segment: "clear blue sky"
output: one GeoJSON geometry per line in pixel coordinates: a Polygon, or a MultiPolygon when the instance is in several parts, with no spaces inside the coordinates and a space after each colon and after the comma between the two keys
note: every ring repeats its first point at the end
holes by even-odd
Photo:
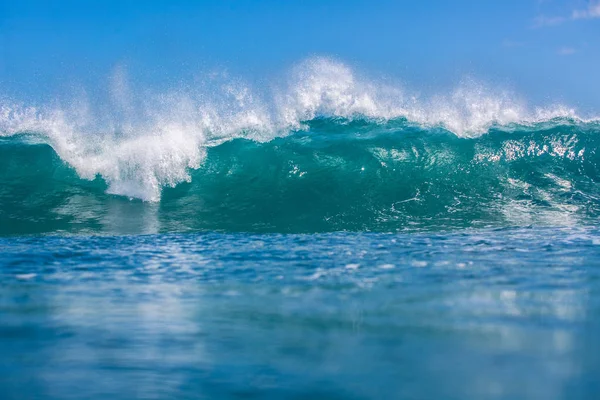
{"type": "Polygon", "coordinates": [[[184,1],[126,1],[0,0],[0,95],[25,100],[45,101],[73,84],[94,87],[103,86],[116,65],[126,65],[131,76],[142,83],[159,86],[188,79],[200,72],[219,67],[245,79],[268,80],[270,75],[281,73],[294,64],[312,55],[332,56],[371,75],[386,75],[419,90],[434,90],[451,86],[464,76],[472,76],[492,84],[513,88],[532,102],[560,101],[587,111],[600,111],[600,2],[581,0],[490,0],[358,1],[354,0],[184,1]]]}

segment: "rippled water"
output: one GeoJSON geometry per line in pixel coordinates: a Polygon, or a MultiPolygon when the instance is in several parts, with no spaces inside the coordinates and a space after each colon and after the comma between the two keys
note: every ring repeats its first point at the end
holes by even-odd
{"type": "Polygon", "coordinates": [[[530,107],[510,93],[471,82],[427,99],[380,80],[362,77],[341,62],[317,56],[298,64],[284,81],[267,79],[270,88],[257,91],[235,80],[198,87],[194,84],[162,92],[138,87],[117,75],[105,101],[99,89],[91,99],[54,99],[44,106],[0,97],[0,399],[232,399],[600,399],[600,231],[596,228],[600,212],[600,119],[561,105],[530,107]]]}
{"type": "Polygon", "coordinates": [[[0,239],[0,391],[4,399],[252,398],[333,399],[401,398],[414,399],[594,399],[600,391],[600,344],[600,232],[594,228],[506,229],[427,234],[383,234],[343,233],[308,235],[184,234],[95,237],[17,237],[0,239]]]}

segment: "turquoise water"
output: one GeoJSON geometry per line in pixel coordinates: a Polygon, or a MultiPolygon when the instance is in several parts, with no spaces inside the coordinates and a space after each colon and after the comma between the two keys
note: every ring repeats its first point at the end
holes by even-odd
{"type": "MultiPolygon", "coordinates": [[[[127,196],[116,196],[110,192],[143,193],[153,189],[145,174],[166,174],[159,160],[130,160],[144,149],[143,143],[136,143],[135,153],[116,164],[115,183],[98,173],[84,179],[55,152],[52,139],[36,133],[22,133],[0,138],[0,235],[44,233],[119,234],[202,231],[271,233],[308,233],[342,231],[365,231],[386,232],[514,226],[594,225],[600,212],[599,165],[600,123],[558,119],[527,126],[517,125],[491,128],[483,135],[473,138],[462,138],[445,129],[419,126],[402,119],[380,123],[364,120],[329,119],[310,120],[304,129],[264,142],[242,138],[216,143],[207,148],[202,163],[180,182],[163,185],[159,201],[146,202],[127,196]]],[[[109,155],[101,153],[111,163],[116,162],[109,155]]]]}
{"type": "Polygon", "coordinates": [[[308,399],[593,399],[599,398],[600,350],[600,232],[596,226],[600,212],[600,123],[564,108],[527,110],[504,95],[464,87],[452,95],[422,103],[359,79],[345,66],[317,58],[300,66],[289,87],[265,105],[243,89],[225,87],[234,100],[181,94],[132,96],[138,103],[117,98],[114,105],[93,115],[79,103],[63,108],[0,104],[0,394],[2,399],[166,399],[227,398],[308,399]]]}

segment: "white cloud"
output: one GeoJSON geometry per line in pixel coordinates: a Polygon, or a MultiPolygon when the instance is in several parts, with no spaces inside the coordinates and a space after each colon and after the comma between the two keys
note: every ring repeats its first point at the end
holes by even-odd
{"type": "Polygon", "coordinates": [[[525,46],[525,42],[519,41],[515,41],[506,39],[502,42],[502,46],[506,48],[514,48],[523,47],[525,46]]]}
{"type": "Polygon", "coordinates": [[[572,15],[572,19],[589,19],[600,18],[600,1],[590,1],[588,8],[584,10],[575,10],[572,15]]]}
{"type": "Polygon", "coordinates": [[[561,47],[557,52],[557,54],[563,56],[567,56],[575,54],[577,51],[577,50],[571,47],[561,47]]]}
{"type": "Polygon", "coordinates": [[[535,18],[534,21],[533,27],[536,28],[546,27],[559,25],[566,21],[566,18],[562,17],[555,17],[557,16],[551,17],[542,15],[535,18]]]}
{"type": "Polygon", "coordinates": [[[569,17],[559,16],[549,16],[541,15],[536,17],[533,22],[533,28],[540,28],[545,27],[556,26],[568,21],[587,19],[591,19],[600,18],[600,0],[590,0],[588,7],[585,9],[574,10],[569,17]]]}

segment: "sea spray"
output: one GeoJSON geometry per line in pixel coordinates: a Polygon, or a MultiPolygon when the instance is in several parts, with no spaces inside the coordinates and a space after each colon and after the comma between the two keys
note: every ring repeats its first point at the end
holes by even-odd
{"type": "MultiPolygon", "coordinates": [[[[274,82],[271,92],[259,94],[239,81],[228,80],[208,89],[179,88],[162,93],[139,89],[130,84],[124,69],[117,68],[109,86],[110,102],[97,108],[79,98],[67,106],[29,106],[4,100],[0,108],[0,180],[4,186],[0,196],[2,233],[105,230],[108,205],[136,199],[160,204],[153,229],[170,231],[209,230],[310,232],[340,230],[398,231],[408,229],[537,224],[569,224],[579,220],[593,221],[597,217],[598,119],[580,117],[569,107],[529,108],[513,94],[467,80],[450,94],[421,99],[398,87],[362,77],[341,62],[325,58],[311,58],[297,65],[283,81],[274,82]]],[[[149,208],[148,204],[135,201],[127,207],[149,208]]]]}

